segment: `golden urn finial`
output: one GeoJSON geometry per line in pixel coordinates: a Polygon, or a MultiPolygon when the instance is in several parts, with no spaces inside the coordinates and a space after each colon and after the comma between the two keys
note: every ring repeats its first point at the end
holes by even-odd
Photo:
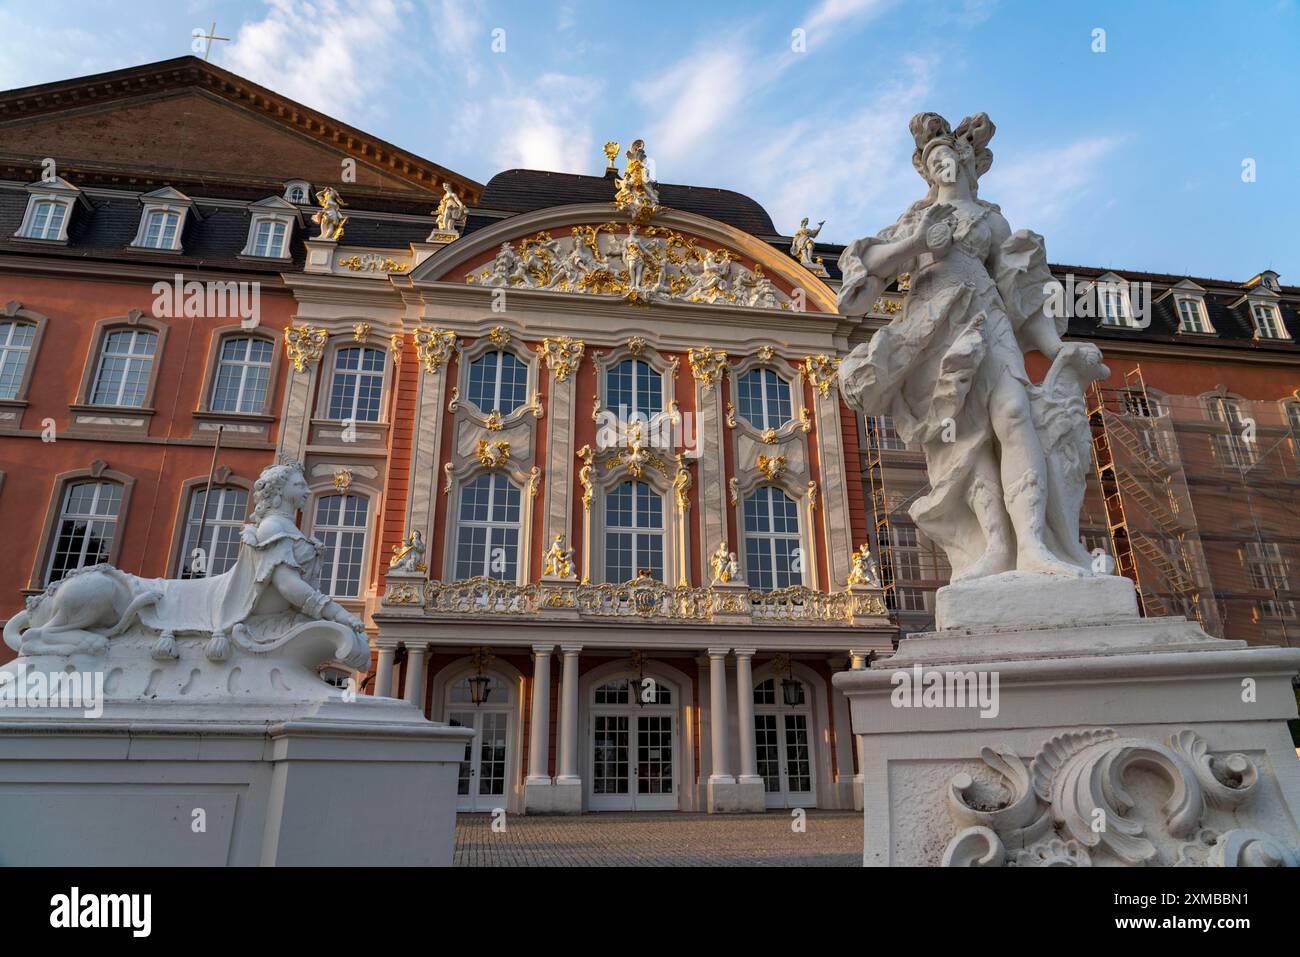
{"type": "Polygon", "coordinates": [[[620,146],[618,142],[614,141],[610,141],[603,145],[603,152],[607,159],[607,170],[616,170],[616,159],[620,146]]]}

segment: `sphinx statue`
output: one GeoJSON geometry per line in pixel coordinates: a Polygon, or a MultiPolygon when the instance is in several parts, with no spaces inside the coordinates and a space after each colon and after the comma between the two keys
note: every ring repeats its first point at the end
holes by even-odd
{"type": "Polygon", "coordinates": [[[930,189],[884,232],[849,243],[839,260],[844,280],[838,299],[841,314],[864,317],[885,287],[901,274],[910,274],[910,287],[901,312],[843,360],[840,372],[846,398],[866,415],[890,415],[901,438],[924,449],[931,489],[909,508],[914,522],[948,554],[954,584],[1014,571],[1069,577],[1097,575],[1079,539],[1079,517],[1089,460],[1089,432],[1083,393],[1091,381],[1110,375],[1094,344],[1062,341],[1067,321],[1048,306],[1059,287],[1047,267],[1043,237],[1025,229],[1013,233],[997,206],[978,197],[979,178],[991,167],[994,125],[983,113],[964,119],[955,130],[937,113],[920,113],[909,123],[916,147],[911,161],[930,189]],[[1040,351],[1052,364],[1041,385],[1029,381],[1023,354],[1040,351]]]}
{"type": "Polygon", "coordinates": [[[335,660],[359,669],[369,664],[369,648],[362,621],[317,588],[323,546],[296,527],[295,515],[306,503],[310,493],[300,464],[289,462],[266,467],[254,486],[254,508],[249,523],[243,527],[238,555],[232,567],[221,575],[185,580],[140,578],[105,563],[77,570],[27,600],[26,608],[5,623],[3,640],[22,656],[104,656],[116,639],[150,637],[152,658],[161,661],[178,658],[177,639],[199,639],[209,662],[229,660],[235,648],[254,654],[280,649],[305,630],[303,626],[330,623],[332,628],[314,627],[309,631],[332,647],[321,660],[335,660]]]}

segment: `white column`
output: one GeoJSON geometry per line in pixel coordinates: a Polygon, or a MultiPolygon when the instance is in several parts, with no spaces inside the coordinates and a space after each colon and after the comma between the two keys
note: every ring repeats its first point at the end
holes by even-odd
{"type": "Polygon", "coordinates": [[[757,782],[761,784],[762,780],[757,774],[754,735],[752,659],[756,649],[738,649],[734,651],[736,658],[738,712],[738,743],[740,755],[739,767],[740,771],[739,779],[743,783],[757,782]]]}
{"type": "MultiPolygon", "coordinates": [[[[854,743],[857,759],[857,770],[853,778],[855,809],[862,809],[864,799],[863,795],[864,781],[863,770],[865,766],[865,748],[862,737],[854,733],[854,743]]],[[[866,666],[866,652],[850,650],[850,670],[863,670],[866,666]]]]}
{"type": "Polygon", "coordinates": [[[712,765],[711,782],[731,783],[735,780],[729,770],[727,718],[726,663],[728,648],[709,648],[708,652],[710,663],[711,741],[712,765]]]}
{"type": "Polygon", "coordinates": [[[413,643],[407,642],[407,666],[404,699],[422,711],[424,706],[424,682],[426,643],[413,643]]]}
{"type": "Polygon", "coordinates": [[[579,784],[577,744],[578,736],[578,695],[580,646],[561,646],[563,661],[561,696],[559,771],[556,784],[579,784]]]}
{"type": "Polygon", "coordinates": [[[374,695],[380,697],[391,697],[393,684],[394,648],[379,646],[374,689],[374,695]]]}
{"type": "Polygon", "coordinates": [[[548,771],[549,725],[550,658],[554,649],[554,645],[533,645],[534,669],[530,724],[529,770],[525,785],[549,785],[551,781],[548,771]]]}

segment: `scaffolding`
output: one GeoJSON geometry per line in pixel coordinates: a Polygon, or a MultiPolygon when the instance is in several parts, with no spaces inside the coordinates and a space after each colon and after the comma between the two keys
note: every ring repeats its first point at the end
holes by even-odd
{"type": "MultiPolygon", "coordinates": [[[[1098,548],[1114,562],[1112,570],[1133,580],[1145,616],[1187,616],[1215,635],[1260,644],[1300,646],[1300,398],[1285,395],[1272,400],[1247,400],[1220,390],[1197,396],[1169,394],[1151,387],[1152,372],[1134,364],[1109,385],[1094,384],[1086,398],[1094,455],[1079,526],[1085,546],[1096,555],[1098,548]]],[[[918,532],[906,506],[929,490],[922,453],[899,442],[887,417],[868,419],[864,478],[871,492],[882,577],[888,576],[890,608],[898,610],[902,632],[927,630],[933,623],[933,592],[947,582],[948,568],[940,549],[918,532]]]]}

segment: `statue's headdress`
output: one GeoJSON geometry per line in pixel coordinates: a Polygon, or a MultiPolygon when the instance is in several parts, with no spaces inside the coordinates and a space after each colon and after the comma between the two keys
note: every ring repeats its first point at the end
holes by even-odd
{"type": "Polygon", "coordinates": [[[984,112],[964,118],[955,131],[943,117],[936,113],[917,113],[908,124],[916,145],[911,162],[919,174],[929,182],[931,177],[925,165],[932,149],[944,144],[955,151],[960,162],[968,168],[973,180],[977,180],[992,166],[993,154],[987,147],[997,128],[984,112]]]}

